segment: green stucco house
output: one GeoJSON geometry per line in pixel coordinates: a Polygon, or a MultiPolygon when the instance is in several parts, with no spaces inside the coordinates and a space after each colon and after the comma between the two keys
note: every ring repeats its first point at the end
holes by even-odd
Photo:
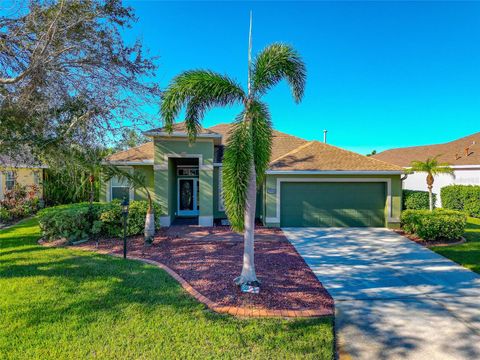
{"type": "MultiPolygon", "coordinates": [[[[258,189],[257,204],[257,217],[265,226],[300,227],[310,226],[315,227],[396,227],[399,223],[402,190],[401,179],[403,168],[317,141],[307,141],[275,130],[270,167],[265,180],[258,189]]],[[[134,148],[113,154],[105,161],[144,174],[156,202],[160,205],[161,211],[157,216],[162,226],[169,226],[178,219],[189,218],[203,226],[211,226],[226,218],[222,200],[222,159],[230,128],[230,124],[221,124],[202,130],[195,143],[189,144],[183,123],[174,125],[174,130],[170,135],[161,128],[145,132],[153,141],[134,148]]],[[[101,200],[106,201],[127,196],[132,200],[146,199],[144,192],[114,178],[102,186],[101,200]]]]}

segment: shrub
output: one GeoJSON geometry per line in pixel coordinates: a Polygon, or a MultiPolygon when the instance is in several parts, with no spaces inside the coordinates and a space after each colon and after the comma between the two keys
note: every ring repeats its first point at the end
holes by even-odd
{"type": "MultiPolygon", "coordinates": [[[[416,210],[429,210],[429,193],[426,191],[407,190],[403,190],[403,195],[402,208],[405,210],[409,209],[416,210]]],[[[433,196],[433,205],[436,201],[436,194],[432,194],[433,196]]]]}
{"type": "Polygon", "coordinates": [[[0,207],[0,223],[5,223],[11,220],[11,216],[9,212],[6,208],[2,207],[0,207]]]}
{"type": "MultiPolygon", "coordinates": [[[[9,212],[9,219],[20,219],[36,213],[40,206],[40,202],[38,198],[38,186],[35,185],[25,186],[18,184],[11,190],[6,191],[4,198],[0,203],[0,207],[9,212]]],[[[3,210],[5,218],[7,216],[3,210]]]]}
{"type": "Polygon", "coordinates": [[[443,240],[441,239],[451,240],[460,238],[464,234],[466,223],[466,214],[455,210],[435,209],[434,211],[422,210],[406,210],[402,212],[401,220],[403,229],[408,233],[415,234],[425,240],[443,240]]]}
{"type": "MultiPolygon", "coordinates": [[[[145,201],[132,201],[129,206],[129,211],[127,223],[127,235],[129,236],[139,234],[144,231],[146,213],[149,204],[145,201]]],[[[115,206],[103,212],[100,216],[100,220],[103,225],[103,230],[106,235],[118,237],[123,235],[122,215],[120,203],[118,201],[118,206],[115,206]]],[[[160,214],[160,209],[158,205],[154,203],[154,214],[160,214]]],[[[156,222],[157,230],[160,226],[159,222],[156,222]]]]}
{"type": "Polygon", "coordinates": [[[480,186],[468,185],[449,185],[441,189],[441,194],[442,204],[444,208],[461,211],[465,211],[469,216],[480,217],[480,186]]]}
{"type": "Polygon", "coordinates": [[[88,203],[77,203],[79,204],[64,205],[42,209],[38,214],[39,223],[45,240],[54,240],[60,238],[65,238],[70,242],[88,238],[101,233],[101,226],[98,224],[101,213],[111,206],[112,204],[94,203],[91,209],[88,203]]]}
{"type": "MultiPolygon", "coordinates": [[[[38,214],[39,221],[45,240],[51,240],[61,238],[65,238],[71,242],[98,236],[103,235],[117,237],[123,235],[122,209],[119,201],[113,201],[110,203],[94,203],[91,211],[88,203],[82,203],[67,205],[62,205],[48,208],[41,210],[38,214]]],[[[148,205],[146,201],[131,201],[129,208],[129,214],[127,220],[127,235],[143,234],[146,214],[148,205]]],[[[157,215],[160,210],[158,205],[154,205],[154,210],[157,215]]],[[[159,229],[159,223],[155,224],[159,229]]]]}

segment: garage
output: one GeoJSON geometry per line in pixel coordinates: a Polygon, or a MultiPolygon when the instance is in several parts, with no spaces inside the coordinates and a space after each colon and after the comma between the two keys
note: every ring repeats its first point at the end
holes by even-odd
{"type": "Polygon", "coordinates": [[[387,192],[385,182],[282,182],[280,188],[280,226],[285,227],[382,227],[386,226],[385,213],[387,192]]]}

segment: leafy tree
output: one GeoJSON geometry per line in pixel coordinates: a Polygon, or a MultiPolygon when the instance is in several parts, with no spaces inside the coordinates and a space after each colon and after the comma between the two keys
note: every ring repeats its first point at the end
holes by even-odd
{"type": "Polygon", "coordinates": [[[132,9],[124,6],[120,0],[34,0],[15,2],[0,12],[0,143],[3,148],[14,148],[19,144],[28,145],[32,151],[42,157],[46,154],[54,156],[57,146],[68,144],[103,144],[121,129],[123,119],[128,119],[134,124],[144,124],[146,116],[141,110],[142,106],[158,99],[159,91],[156,85],[148,81],[154,74],[156,68],[155,59],[146,57],[142,44],[138,41],[132,44],[126,44],[122,37],[122,31],[130,27],[136,19],[132,9]]]}
{"type": "Polygon", "coordinates": [[[368,157],[378,154],[377,153],[377,151],[375,150],[373,150],[369,153],[365,155],[368,157]]]}
{"type": "Polygon", "coordinates": [[[129,128],[125,128],[121,133],[120,140],[116,143],[115,148],[116,151],[123,151],[131,148],[136,147],[149,141],[149,139],[135,129],[129,128]]]}
{"type": "Polygon", "coordinates": [[[284,79],[289,83],[295,102],[300,102],[303,97],[306,79],[306,68],[301,58],[294,48],[288,45],[277,43],[267,46],[252,62],[251,55],[251,24],[250,33],[248,64],[248,88],[245,92],[237,82],[226,76],[207,70],[199,70],[187,71],[175,77],[162,96],[161,111],[167,130],[171,131],[175,119],[184,106],[186,110],[185,124],[191,141],[194,141],[200,128],[200,123],[206,111],[215,106],[226,106],[236,104],[243,104],[243,111],[237,116],[225,151],[223,165],[223,191],[227,215],[234,230],[244,233],[244,247],[243,266],[241,274],[235,281],[238,285],[249,283],[258,284],[254,263],[254,229],[257,185],[262,183],[270,160],[272,139],[272,128],[268,106],[260,99],[270,89],[284,79]]]}
{"type": "Polygon", "coordinates": [[[147,185],[145,177],[143,174],[135,173],[131,173],[119,167],[111,165],[104,165],[102,169],[104,176],[105,181],[109,181],[113,177],[117,177],[126,181],[132,186],[138,188],[142,188],[145,192],[147,196],[148,205],[145,222],[145,231],[144,229],[145,243],[147,244],[151,244],[153,240],[155,233],[155,218],[153,202],[151,194],[147,185]]]}
{"type": "Polygon", "coordinates": [[[437,159],[439,155],[431,158],[428,158],[424,161],[412,161],[411,164],[410,172],[423,172],[427,174],[426,181],[429,194],[429,207],[431,212],[433,209],[433,197],[432,192],[434,181],[434,177],[440,174],[448,174],[454,176],[454,170],[451,168],[449,163],[440,163],[437,159]]]}

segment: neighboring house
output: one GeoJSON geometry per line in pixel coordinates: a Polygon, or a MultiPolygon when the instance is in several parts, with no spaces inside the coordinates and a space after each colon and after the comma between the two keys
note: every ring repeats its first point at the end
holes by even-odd
{"type": "Polygon", "coordinates": [[[3,154],[4,155],[0,155],[0,200],[4,200],[4,195],[7,191],[11,190],[18,184],[25,186],[29,186],[34,185],[38,186],[39,191],[38,195],[41,200],[43,197],[43,188],[44,170],[46,166],[36,163],[31,156],[27,154],[23,154],[20,156],[11,156],[3,154]]]}
{"type": "MultiPolygon", "coordinates": [[[[438,156],[439,161],[449,163],[454,170],[454,176],[442,174],[437,176],[434,181],[433,192],[438,195],[442,187],[453,184],[470,185],[480,185],[480,132],[467,136],[457,140],[442,144],[401,148],[393,149],[382,152],[372,157],[407,168],[408,168],[413,160],[423,161],[430,157],[438,156]]],[[[403,188],[413,190],[427,190],[426,179],[426,174],[422,173],[415,173],[409,175],[403,182],[403,188]]],[[[440,196],[437,196],[437,206],[441,206],[441,201],[440,196]]]]}
{"type": "MultiPolygon", "coordinates": [[[[270,166],[265,181],[259,188],[257,199],[257,218],[267,226],[398,226],[401,208],[401,177],[403,168],[316,141],[307,141],[275,130],[270,166]]],[[[222,160],[224,147],[228,138],[231,124],[220,124],[201,131],[195,143],[189,144],[184,124],[175,124],[173,133],[168,135],[162,127],[145,132],[153,141],[132,149],[116,153],[107,158],[107,162],[143,173],[162,211],[159,217],[161,225],[168,226],[176,219],[182,217],[198,217],[198,225],[208,226],[226,217],[222,200],[222,160]]],[[[102,200],[121,199],[124,195],[132,199],[145,199],[145,194],[114,178],[102,187],[102,200]]]]}

